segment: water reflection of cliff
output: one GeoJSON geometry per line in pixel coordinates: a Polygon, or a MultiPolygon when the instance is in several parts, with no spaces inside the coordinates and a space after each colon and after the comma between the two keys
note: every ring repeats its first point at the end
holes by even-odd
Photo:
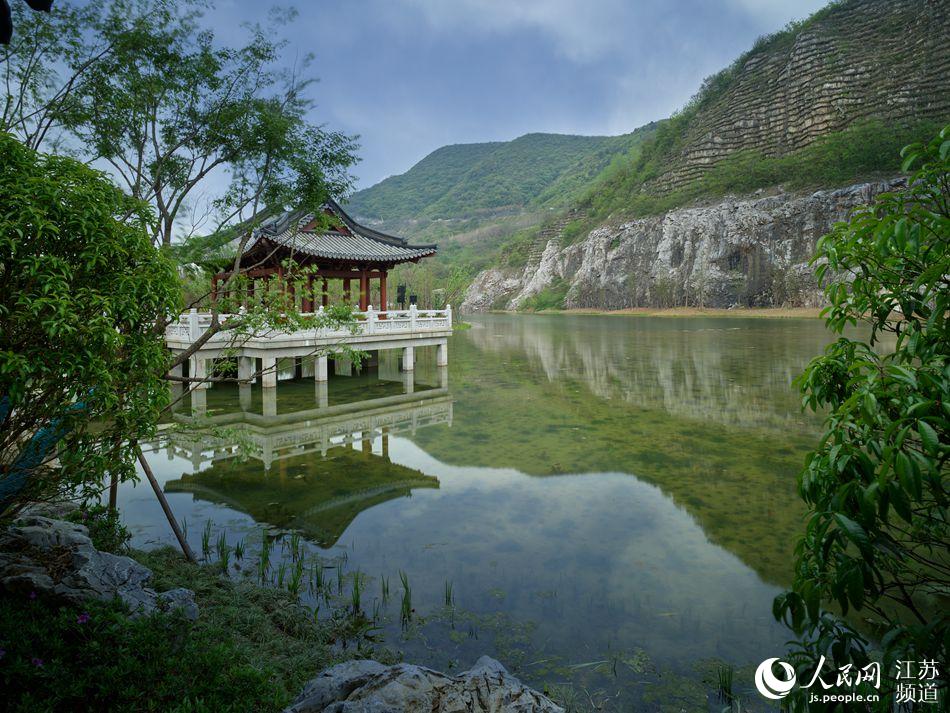
{"type": "MultiPolygon", "coordinates": [[[[246,410],[212,414],[197,422],[190,417],[178,417],[179,424],[166,431],[162,444],[169,454],[191,460],[196,472],[165,483],[168,492],[191,492],[196,497],[246,512],[258,521],[302,530],[322,546],[333,545],[359,513],[386,501],[409,496],[414,488],[439,488],[438,479],[389,460],[389,437],[401,433],[411,434],[424,427],[452,422],[452,400],[444,387],[417,394],[395,395],[352,404],[302,410],[280,415],[267,416],[246,410]]],[[[264,403],[264,411],[277,412],[264,403]]]]}
{"type": "Polygon", "coordinates": [[[593,395],[603,399],[618,399],[640,407],[663,410],[672,415],[733,426],[809,432],[814,429],[814,421],[804,417],[790,384],[811,356],[817,355],[831,338],[815,320],[726,320],[694,319],[539,317],[517,319],[490,318],[468,333],[475,347],[503,361],[510,354],[525,359],[554,383],[568,379],[582,382],[593,395]]]}

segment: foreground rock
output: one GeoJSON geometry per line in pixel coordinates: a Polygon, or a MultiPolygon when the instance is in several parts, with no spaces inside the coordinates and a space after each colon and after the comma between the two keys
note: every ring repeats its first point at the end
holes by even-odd
{"type": "Polygon", "coordinates": [[[0,589],[29,596],[33,593],[77,604],[88,600],[111,601],[116,597],[126,604],[134,615],[144,615],[178,608],[190,619],[197,619],[198,611],[193,592],[181,588],[159,593],[148,586],[152,576],[152,571],[130,558],[100,551],[94,547],[85,526],[61,520],[31,514],[20,517],[0,535],[0,589]]]}
{"type": "Polygon", "coordinates": [[[308,683],[293,705],[286,709],[285,713],[396,713],[422,711],[433,713],[471,712],[478,713],[563,713],[563,709],[545,696],[525,686],[513,676],[496,660],[483,655],[471,669],[456,676],[449,676],[424,667],[408,664],[385,666],[373,660],[349,661],[330,668],[308,683]]]}
{"type": "Polygon", "coordinates": [[[548,240],[523,269],[490,268],[479,274],[467,291],[461,308],[463,312],[480,312],[495,309],[518,309],[526,300],[548,288],[564,295],[564,307],[618,309],[639,307],[699,306],[725,308],[736,306],[820,306],[825,300],[809,264],[817,239],[829,231],[835,222],[845,220],[855,207],[866,204],[881,192],[901,189],[905,181],[896,179],[804,194],[783,193],[725,199],[708,205],[675,209],[664,214],[595,229],[582,240],[562,247],[559,235],[548,240]]]}

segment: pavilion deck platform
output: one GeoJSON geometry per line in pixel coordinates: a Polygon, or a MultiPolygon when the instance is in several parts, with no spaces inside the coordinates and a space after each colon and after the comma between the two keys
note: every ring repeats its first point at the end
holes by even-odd
{"type": "MultiPolygon", "coordinates": [[[[439,310],[419,310],[413,305],[407,310],[374,311],[371,306],[367,310],[354,313],[358,321],[351,328],[333,329],[326,328],[284,332],[276,331],[240,337],[228,331],[216,333],[189,358],[189,377],[203,379],[209,373],[208,361],[221,358],[237,358],[239,379],[250,379],[253,374],[261,372],[260,383],[265,388],[277,387],[277,359],[315,357],[313,373],[315,381],[324,382],[328,380],[327,352],[344,345],[354,350],[366,351],[398,349],[402,351],[401,369],[410,373],[414,368],[414,348],[436,346],[436,366],[446,366],[448,362],[447,342],[452,333],[451,307],[439,310]],[[257,368],[257,359],[261,359],[261,368],[257,368]]],[[[192,310],[166,327],[165,339],[169,349],[176,354],[189,350],[211,325],[213,315],[192,310]]],[[[218,314],[219,321],[226,321],[230,315],[218,314]]],[[[199,383],[198,388],[207,388],[211,382],[199,383]]]]}

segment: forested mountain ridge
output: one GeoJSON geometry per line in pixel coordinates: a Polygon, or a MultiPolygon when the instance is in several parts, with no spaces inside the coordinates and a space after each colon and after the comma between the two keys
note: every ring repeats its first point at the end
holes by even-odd
{"type": "Polygon", "coordinates": [[[614,158],[629,151],[649,129],[642,129],[636,132],[619,136],[583,136],[537,133],[527,134],[510,141],[449,145],[432,152],[403,174],[390,177],[371,187],[357,192],[349,199],[349,211],[362,219],[390,225],[405,221],[468,219],[515,212],[533,207],[561,207],[580,194],[614,158]]]}

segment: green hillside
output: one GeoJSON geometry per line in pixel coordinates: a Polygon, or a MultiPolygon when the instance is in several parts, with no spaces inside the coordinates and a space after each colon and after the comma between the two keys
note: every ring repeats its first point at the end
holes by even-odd
{"type": "Polygon", "coordinates": [[[405,173],[388,178],[376,185],[355,193],[349,201],[349,208],[355,216],[393,226],[403,221],[454,220],[491,217],[535,208],[562,207],[574,200],[615,158],[629,152],[649,129],[612,137],[547,134],[527,134],[511,141],[446,146],[431,153],[405,173]]]}
{"type": "Polygon", "coordinates": [[[450,187],[461,181],[469,170],[504,144],[500,141],[474,144],[460,144],[445,146],[429,154],[404,174],[392,176],[373,186],[355,193],[349,200],[348,208],[355,216],[376,221],[393,221],[421,216],[432,205],[445,195],[450,187]]]}

